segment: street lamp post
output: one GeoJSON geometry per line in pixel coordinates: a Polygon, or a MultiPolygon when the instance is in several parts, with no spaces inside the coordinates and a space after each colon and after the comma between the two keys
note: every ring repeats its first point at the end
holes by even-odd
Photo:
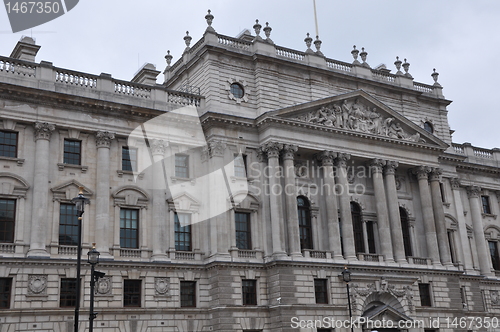
{"type": "Polygon", "coordinates": [[[77,264],[76,292],[75,316],[74,319],[74,332],[78,332],[79,318],[80,301],[81,283],[81,263],[82,241],[82,217],[84,210],[85,204],[89,204],[89,199],[83,196],[83,187],[79,187],[79,195],[71,200],[76,206],[77,213],[78,219],[78,231],[77,264]]]}
{"type": "Polygon", "coordinates": [[[347,267],[344,267],[344,269],[342,272],[343,281],[346,283],[347,294],[348,302],[349,315],[350,319],[351,332],[353,332],[352,315],[351,303],[350,298],[350,294],[349,283],[351,280],[351,271],[348,270],[347,267]]]}
{"type": "Polygon", "coordinates": [[[102,277],[106,274],[95,270],[95,265],[99,264],[99,258],[100,254],[95,248],[95,243],[93,243],[93,247],[88,253],[88,262],[91,266],[91,271],[90,294],[90,302],[89,325],[89,332],[93,332],[93,322],[97,315],[97,313],[94,313],[94,301],[95,283],[102,277]]]}

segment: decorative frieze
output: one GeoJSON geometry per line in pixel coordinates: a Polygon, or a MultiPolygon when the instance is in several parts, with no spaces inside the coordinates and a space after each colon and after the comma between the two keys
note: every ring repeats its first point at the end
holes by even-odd
{"type": "Polygon", "coordinates": [[[35,137],[35,141],[39,139],[41,139],[50,140],[52,133],[55,129],[55,125],[50,123],[44,122],[35,122],[34,126],[35,130],[34,137],[35,137]]]}
{"type": "Polygon", "coordinates": [[[115,138],[115,134],[107,131],[97,131],[96,134],[96,144],[97,148],[102,148],[100,147],[108,148],[110,147],[111,141],[115,138]]]}
{"type": "Polygon", "coordinates": [[[393,117],[385,117],[378,111],[376,107],[370,107],[360,102],[357,98],[354,103],[350,103],[346,100],[340,103],[333,103],[294,118],[295,120],[337,128],[350,130],[404,140],[416,142],[424,142],[419,133],[411,134],[404,130],[399,122],[393,117]]]}

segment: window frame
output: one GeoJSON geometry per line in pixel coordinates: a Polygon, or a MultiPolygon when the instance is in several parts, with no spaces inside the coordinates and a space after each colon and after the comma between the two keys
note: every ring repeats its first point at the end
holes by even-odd
{"type": "Polygon", "coordinates": [[[12,288],[13,282],[13,278],[6,277],[2,277],[1,279],[0,277],[0,309],[10,309],[11,305],[12,294],[13,286],[12,288]]]}
{"type": "Polygon", "coordinates": [[[488,214],[488,215],[492,214],[490,197],[487,195],[481,195],[481,199],[482,211],[483,214],[488,214]]]}
{"type": "Polygon", "coordinates": [[[242,279],[242,304],[248,306],[253,306],[258,305],[257,290],[257,280],[255,279],[242,279]]]}
{"type": "Polygon", "coordinates": [[[431,134],[434,134],[434,126],[431,122],[427,121],[425,121],[423,126],[424,130],[431,134]]]}
{"type": "MultiPolygon", "coordinates": [[[[140,241],[140,210],[136,208],[120,207],[119,221],[120,225],[120,232],[119,236],[120,240],[120,248],[135,249],[139,249],[140,241]],[[122,232],[126,232],[128,230],[134,230],[134,227],[122,227],[122,211],[130,211],[136,214],[136,222],[135,233],[136,231],[135,238],[135,246],[131,244],[127,245],[127,240],[134,240],[133,237],[122,236],[122,232]]],[[[131,223],[134,219],[130,219],[131,223]]],[[[127,219],[125,219],[126,224],[127,219]]]]}
{"type": "Polygon", "coordinates": [[[233,97],[237,99],[242,99],[245,95],[245,91],[244,86],[237,82],[234,82],[230,84],[230,91],[233,97]]]}
{"type": "Polygon", "coordinates": [[[176,251],[180,251],[191,252],[193,249],[193,237],[191,219],[191,214],[185,213],[180,213],[174,212],[174,246],[176,251]],[[189,224],[185,226],[181,226],[179,215],[185,216],[189,217],[189,224]],[[188,234],[189,240],[188,238],[189,243],[185,239],[185,234],[188,234]],[[186,249],[181,249],[186,247],[186,242],[189,247],[186,249]],[[184,239],[181,241],[181,235],[184,235],[184,239]]]}
{"type": "Polygon", "coordinates": [[[77,279],[75,278],[61,278],[60,281],[59,304],[59,308],[66,308],[75,307],[77,299],[75,292],[77,288],[77,279]],[[63,284],[68,283],[70,282],[73,284],[70,288],[63,288],[63,284]],[[63,306],[63,301],[66,301],[64,305],[63,306]]]}
{"type": "Polygon", "coordinates": [[[236,247],[241,250],[252,250],[252,236],[251,217],[251,213],[239,211],[234,211],[235,229],[235,233],[236,247]],[[240,245],[239,234],[244,235],[245,239],[245,245],[240,245]],[[246,215],[246,221],[244,222],[238,220],[237,215],[246,215]],[[238,225],[246,224],[246,230],[240,230],[238,225]]]}
{"type": "Polygon", "coordinates": [[[175,172],[174,173],[176,178],[185,179],[189,179],[190,173],[190,160],[189,155],[180,153],[176,153],[174,159],[174,168],[175,172]],[[178,165],[178,158],[182,158],[181,157],[185,158],[185,165],[178,165]],[[181,169],[186,171],[185,172],[185,176],[184,174],[180,174],[181,169]]]}
{"type": "MultiPolygon", "coordinates": [[[[8,218],[4,218],[1,214],[4,211],[0,211],[0,225],[0,234],[9,234],[10,232],[10,237],[9,239],[7,235],[5,238],[0,237],[0,243],[14,243],[15,239],[15,233],[17,213],[17,200],[12,198],[10,198],[0,197],[0,201],[13,202],[13,206],[12,213],[13,211],[13,216],[10,221],[8,218]],[[11,225],[10,229],[11,228],[9,233],[8,226],[10,223],[11,225]]],[[[9,212],[8,208],[5,212],[9,212]]]]}
{"type": "Polygon", "coordinates": [[[19,138],[19,132],[15,131],[7,130],[0,130],[0,135],[5,134],[15,134],[15,145],[9,144],[5,144],[1,143],[1,141],[2,137],[0,137],[0,157],[11,158],[18,158],[19,138]],[[2,147],[11,147],[13,146],[14,148],[14,155],[4,155],[3,152],[7,150],[2,149],[4,148],[2,147]]]}
{"type": "Polygon", "coordinates": [[[499,252],[498,243],[497,241],[493,241],[489,240],[488,243],[488,247],[490,255],[491,263],[492,261],[492,266],[495,271],[500,271],[500,256],[499,252]],[[493,249],[493,253],[492,250],[492,248],[493,249]],[[493,244],[493,248],[492,247],[493,244]]]}
{"type": "Polygon", "coordinates": [[[247,178],[247,155],[243,154],[235,154],[234,159],[234,176],[236,177],[243,178],[247,178]],[[237,164],[240,163],[242,164],[237,164]]]}
{"type": "Polygon", "coordinates": [[[411,257],[413,256],[413,252],[411,235],[410,226],[410,222],[407,211],[403,208],[399,207],[400,220],[402,231],[402,235],[404,248],[406,257],[411,257]]]}
{"type": "Polygon", "coordinates": [[[327,278],[315,278],[314,281],[315,303],[318,304],[328,304],[329,302],[328,280],[327,278]]]}
{"type": "Polygon", "coordinates": [[[432,307],[432,297],[431,292],[432,294],[431,288],[431,284],[429,283],[420,283],[418,284],[419,290],[420,303],[422,307],[432,307]]]}
{"type": "Polygon", "coordinates": [[[142,307],[142,279],[123,279],[123,307],[133,307],[138,308],[142,307]],[[136,303],[134,303],[134,299],[138,299],[136,303]],[[130,291],[130,289],[135,290],[135,292],[130,291]]]}
{"type": "MultiPolygon", "coordinates": [[[[71,205],[73,211],[76,212],[76,207],[75,205],[71,203],[61,202],[59,205],[59,234],[58,243],[59,245],[68,246],[77,246],[78,244],[78,238],[74,239],[74,243],[61,243],[61,236],[63,235],[69,237],[74,236],[78,237],[78,218],[75,212],[73,215],[75,223],[74,224],[66,223],[62,224],[63,218],[62,208],[65,207],[70,207],[71,205]],[[72,234],[68,235],[68,232],[61,232],[61,231],[62,226],[65,229],[71,228],[76,228],[75,233],[70,233],[72,234]]],[[[68,213],[67,213],[63,215],[67,218],[68,218],[72,215],[68,213]]]]}
{"type": "Polygon", "coordinates": [[[353,232],[355,245],[355,249],[356,253],[366,253],[364,238],[363,221],[360,204],[351,201],[350,203],[353,232]]]}
{"type": "Polygon", "coordinates": [[[127,146],[122,146],[121,159],[121,169],[122,171],[126,171],[133,172],[138,170],[138,149],[133,147],[127,146]],[[135,155],[135,159],[131,157],[131,151],[134,151],[135,155]],[[127,167],[125,166],[130,166],[130,169],[126,169],[127,167]],[[126,158],[128,155],[128,159],[126,158]],[[128,165],[127,164],[128,161],[128,165]]]}
{"type": "Polygon", "coordinates": [[[299,228],[300,250],[312,250],[314,249],[312,225],[310,204],[309,200],[303,196],[297,196],[297,207],[299,228]],[[302,206],[299,200],[303,201],[302,206]]]}
{"type": "Polygon", "coordinates": [[[81,166],[82,164],[82,141],[80,140],[74,139],[64,138],[63,147],[63,164],[68,165],[72,165],[81,166]],[[79,143],[79,149],[78,153],[66,150],[67,146],[66,147],[66,142],[79,143]],[[70,158],[71,156],[75,156],[77,155],[78,157],[78,163],[70,162],[69,161],[76,158],[70,158]]]}
{"type": "Polygon", "coordinates": [[[197,293],[197,283],[198,282],[194,281],[181,280],[180,283],[180,289],[179,293],[180,301],[180,306],[182,307],[189,308],[193,308],[197,307],[197,297],[196,299],[197,293]],[[192,301],[192,304],[190,304],[186,305],[186,300],[182,298],[184,297],[182,296],[188,296],[192,299],[188,299],[188,301],[192,301]],[[184,293],[182,292],[187,290],[190,291],[190,293],[186,294],[182,294],[184,293]],[[187,289],[186,285],[190,285],[191,286],[187,289]]]}

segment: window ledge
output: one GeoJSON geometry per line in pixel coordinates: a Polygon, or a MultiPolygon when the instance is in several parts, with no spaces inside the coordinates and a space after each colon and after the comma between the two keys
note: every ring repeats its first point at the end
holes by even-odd
{"type": "Polygon", "coordinates": [[[143,179],[144,175],[144,173],[142,173],[124,170],[117,170],[118,177],[122,177],[124,174],[128,175],[132,175],[136,176],[140,179],[143,179]]]}
{"type": "Polygon", "coordinates": [[[491,217],[495,219],[495,220],[497,219],[497,215],[495,214],[490,214],[482,213],[482,217],[484,218],[487,217],[491,217]]]}
{"type": "Polygon", "coordinates": [[[444,207],[449,208],[451,204],[452,203],[447,202],[443,202],[443,206],[446,206],[444,207]]]}
{"type": "Polygon", "coordinates": [[[88,171],[88,166],[79,165],[67,164],[63,163],[59,163],[57,164],[59,171],[63,171],[65,168],[69,168],[80,169],[82,173],[86,173],[87,169],[88,171]]]}
{"type": "Polygon", "coordinates": [[[184,178],[172,176],[170,177],[172,182],[173,183],[174,183],[178,181],[181,182],[191,182],[192,185],[194,185],[196,181],[195,180],[194,178],[184,178]]]}
{"type": "Polygon", "coordinates": [[[247,178],[249,177],[241,177],[235,176],[231,176],[230,178],[232,183],[235,183],[236,181],[240,182],[241,181],[249,181],[251,180],[247,178]]]}
{"type": "Polygon", "coordinates": [[[7,161],[13,161],[17,162],[17,166],[23,166],[25,159],[10,157],[0,156],[0,160],[7,161]]]}

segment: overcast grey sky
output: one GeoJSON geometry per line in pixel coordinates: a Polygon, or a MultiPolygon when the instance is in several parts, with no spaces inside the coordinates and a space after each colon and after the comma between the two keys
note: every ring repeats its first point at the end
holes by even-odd
{"type": "MultiPolygon", "coordinates": [[[[327,57],[351,63],[351,46],[364,47],[368,54],[367,62],[373,67],[383,63],[394,72],[395,57],[407,58],[415,81],[432,84],[431,72],[434,67],[440,73],[439,80],[446,98],[454,102],[447,108],[451,128],[455,130],[454,143],[470,142],[475,146],[487,148],[500,147],[500,107],[492,103],[499,92],[497,87],[500,68],[496,63],[500,54],[500,1],[492,0],[404,0],[364,0],[350,1],[316,0],[320,38],[323,42],[321,50],[327,57]]],[[[300,50],[306,50],[303,40],[307,32],[315,34],[313,0],[256,0],[246,1],[224,0],[186,0],[178,2],[161,0],[81,0],[75,8],[63,16],[30,30],[12,34],[5,9],[0,9],[0,54],[8,56],[22,35],[33,36],[42,47],[37,56],[37,62],[44,60],[52,62],[56,66],[96,74],[107,72],[116,78],[130,80],[139,67],[146,62],[154,63],[161,72],[165,67],[164,56],[169,49],[176,62],[185,47],[183,38],[187,29],[193,38],[192,45],[200,39],[206,27],[205,14],[209,8],[215,16],[213,26],[218,33],[234,36],[247,27],[251,31],[256,18],[264,25],[267,20],[272,28],[271,38],[278,45],[300,50]]],[[[159,75],[159,83],[163,82],[163,75],[159,75]]]]}

